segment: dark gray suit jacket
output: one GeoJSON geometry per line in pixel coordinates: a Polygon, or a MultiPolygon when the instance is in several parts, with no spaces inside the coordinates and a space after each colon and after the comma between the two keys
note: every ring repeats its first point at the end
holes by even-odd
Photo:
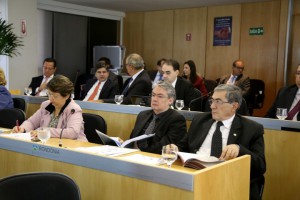
{"type": "MultiPolygon", "coordinates": [[[[154,129],[155,136],[147,139],[147,145],[140,150],[144,151],[159,154],[161,154],[162,147],[168,144],[175,144],[177,145],[180,140],[186,135],[186,121],[183,115],[179,114],[176,110],[170,109],[165,112],[158,115],[158,120],[154,129]]],[[[143,130],[145,126],[150,119],[153,115],[153,110],[147,110],[139,113],[137,117],[135,125],[130,137],[133,138],[138,136],[144,134],[143,130]]]]}
{"type": "MultiPolygon", "coordinates": [[[[244,97],[247,102],[248,95],[249,97],[250,84],[250,80],[249,76],[245,75],[246,74],[241,74],[241,75],[237,77],[235,83],[233,84],[241,88],[243,97],[244,97]]],[[[220,79],[219,85],[220,84],[226,84],[229,79],[231,76],[231,74],[223,76],[220,79]]]]}

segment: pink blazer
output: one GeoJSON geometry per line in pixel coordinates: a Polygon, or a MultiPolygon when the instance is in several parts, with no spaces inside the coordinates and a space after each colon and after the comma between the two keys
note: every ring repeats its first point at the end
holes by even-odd
{"type": "MultiPolygon", "coordinates": [[[[71,101],[66,107],[63,112],[62,112],[58,122],[57,128],[49,128],[51,133],[51,137],[59,138],[62,128],[64,128],[62,135],[62,138],[74,139],[75,140],[87,141],[86,137],[84,133],[84,124],[82,114],[82,109],[75,101],[71,100],[71,101]]],[[[35,112],[28,120],[24,121],[21,125],[27,132],[34,130],[40,127],[48,127],[50,123],[51,118],[50,116],[50,112],[45,109],[51,102],[48,100],[41,104],[40,109],[35,112]]]]}

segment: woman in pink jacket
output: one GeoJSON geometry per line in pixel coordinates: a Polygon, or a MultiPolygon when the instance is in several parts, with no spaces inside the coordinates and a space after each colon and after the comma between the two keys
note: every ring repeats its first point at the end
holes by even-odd
{"type": "Polygon", "coordinates": [[[84,133],[84,127],[83,123],[82,110],[76,102],[71,99],[71,95],[74,89],[73,83],[66,77],[61,75],[54,76],[48,83],[47,86],[49,100],[42,103],[40,109],[33,114],[29,119],[25,121],[18,128],[17,126],[13,128],[13,132],[29,132],[36,129],[40,127],[48,127],[51,133],[51,137],[59,138],[62,132],[62,138],[65,138],[77,140],[87,141],[86,137],[84,133]]]}

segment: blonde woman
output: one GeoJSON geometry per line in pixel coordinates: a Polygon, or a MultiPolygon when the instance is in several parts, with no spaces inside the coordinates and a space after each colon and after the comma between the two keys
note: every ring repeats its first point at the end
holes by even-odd
{"type": "Polygon", "coordinates": [[[11,95],[8,90],[7,90],[5,86],[7,82],[5,78],[5,76],[4,72],[0,67],[0,109],[9,108],[13,108],[13,101],[11,95]]]}

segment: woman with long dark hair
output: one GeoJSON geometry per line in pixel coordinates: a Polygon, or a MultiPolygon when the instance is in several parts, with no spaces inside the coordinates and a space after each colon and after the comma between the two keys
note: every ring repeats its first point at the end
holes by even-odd
{"type": "Polygon", "coordinates": [[[198,75],[196,71],[196,67],[194,61],[190,60],[189,60],[184,63],[183,73],[183,77],[190,81],[196,89],[200,90],[202,95],[207,95],[207,90],[204,83],[203,79],[198,75]]]}

